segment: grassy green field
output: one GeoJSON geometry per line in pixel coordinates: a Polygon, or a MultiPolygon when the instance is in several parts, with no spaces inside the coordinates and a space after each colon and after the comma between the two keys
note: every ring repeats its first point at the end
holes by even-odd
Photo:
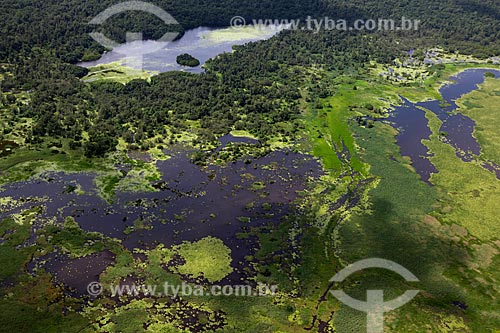
{"type": "Polygon", "coordinates": [[[481,85],[479,89],[465,96],[458,101],[459,109],[456,111],[468,116],[474,120],[476,124],[474,134],[481,146],[482,156],[485,159],[500,164],[500,133],[498,130],[500,127],[500,113],[499,109],[500,101],[500,87],[497,79],[491,78],[487,78],[484,84],[481,85]]]}
{"type": "Polygon", "coordinates": [[[246,26],[239,28],[232,28],[232,27],[208,32],[203,35],[202,38],[207,40],[212,43],[228,42],[230,41],[235,42],[249,39],[259,39],[265,36],[267,36],[273,33],[273,28],[266,27],[250,26],[246,26]]]}
{"type": "Polygon", "coordinates": [[[86,82],[101,81],[112,81],[119,82],[125,84],[135,79],[139,79],[148,80],[153,76],[159,73],[156,72],[139,70],[129,67],[127,67],[115,62],[90,68],[89,73],[82,80],[86,82]]]}
{"type": "Polygon", "coordinates": [[[433,132],[429,140],[423,141],[435,155],[429,159],[437,168],[439,172],[431,176],[431,180],[436,186],[441,195],[440,208],[435,214],[443,221],[450,224],[457,223],[463,226],[473,235],[483,240],[497,239],[500,234],[500,226],[496,212],[500,198],[500,183],[494,174],[486,170],[476,162],[466,163],[456,156],[455,151],[452,147],[440,141],[439,132],[441,121],[429,110],[426,115],[429,120],[429,125],[433,132]]]}
{"type": "MultiPolygon", "coordinates": [[[[339,262],[346,263],[369,257],[381,257],[400,263],[421,278],[418,287],[422,291],[413,302],[387,316],[386,329],[397,332],[493,332],[499,328],[498,307],[493,301],[498,295],[498,269],[493,265],[499,259],[498,222],[496,215],[500,183],[493,174],[485,170],[476,163],[466,163],[456,156],[453,148],[439,140],[440,120],[428,111],[429,125],[434,134],[425,143],[435,155],[431,160],[440,172],[431,177],[434,187],[420,181],[407,159],[401,157],[394,137],[397,132],[388,125],[376,122],[373,128],[357,125],[352,119],[357,116],[380,117],[366,107],[369,103],[375,108],[387,109],[390,104],[398,104],[400,95],[412,101],[440,98],[437,90],[451,76],[468,67],[485,67],[477,64],[469,65],[448,64],[436,75],[432,76],[421,85],[402,87],[381,81],[373,76],[360,80],[345,79],[336,95],[324,101],[324,109],[312,108],[309,130],[315,144],[313,152],[322,159],[326,167],[334,172],[356,167],[356,160],[341,160],[328,149],[343,141],[367,167],[369,174],[360,173],[360,177],[377,177],[376,187],[367,192],[367,207],[360,211],[354,211],[339,229],[339,239],[325,242],[335,249],[334,254],[319,261],[327,274],[327,264],[334,268],[339,262]],[[452,304],[463,304],[469,306],[466,311],[452,304]]],[[[471,116],[478,125],[475,133],[480,143],[485,145],[482,157],[494,160],[497,130],[493,97],[500,84],[491,78],[480,90],[463,98],[459,103],[462,107],[459,111],[471,116]],[[486,105],[490,106],[489,111],[479,114],[486,105]]],[[[413,286],[402,287],[401,281],[394,276],[367,272],[360,277],[357,285],[343,286],[362,300],[366,289],[385,289],[387,294],[395,297],[413,286]]],[[[338,332],[356,331],[365,324],[365,314],[340,305],[333,319],[338,332]]]]}

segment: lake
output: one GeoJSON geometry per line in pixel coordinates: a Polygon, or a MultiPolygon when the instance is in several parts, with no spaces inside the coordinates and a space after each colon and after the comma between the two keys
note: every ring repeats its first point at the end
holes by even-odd
{"type": "MultiPolygon", "coordinates": [[[[487,72],[492,73],[498,80],[500,76],[500,71],[492,69],[468,69],[450,78],[451,82],[441,87],[439,91],[443,99],[442,101],[432,100],[417,103],[413,103],[403,98],[403,104],[395,108],[388,119],[399,132],[396,138],[402,154],[411,158],[413,166],[423,181],[429,182],[432,173],[437,173],[436,169],[429,159],[432,155],[421,140],[428,140],[431,133],[425,113],[420,107],[430,110],[443,122],[440,131],[447,134],[443,141],[452,146],[456,150],[456,155],[466,162],[471,162],[481,154],[481,146],[473,135],[475,123],[471,118],[459,113],[454,113],[458,108],[456,101],[463,96],[477,89],[479,84],[483,83],[487,72]]],[[[487,161],[481,165],[493,173],[494,171],[500,180],[500,167],[491,161],[487,161]]]]}
{"type": "Polygon", "coordinates": [[[243,45],[250,42],[265,40],[270,38],[286,27],[282,26],[252,26],[237,29],[233,28],[227,28],[217,29],[205,27],[201,27],[186,31],[182,38],[164,45],[159,42],[150,40],[127,42],[109,52],[104,53],[100,59],[95,61],[78,63],[78,65],[88,68],[117,62],[127,66],[148,71],[159,72],[173,71],[178,70],[195,73],[199,73],[203,71],[202,65],[208,60],[224,53],[232,52],[232,47],[236,45],[243,45]],[[194,67],[188,67],[177,64],[176,57],[184,53],[188,53],[200,61],[200,66],[194,67]]]}
{"type": "MultiPolygon", "coordinates": [[[[157,161],[156,166],[162,175],[160,180],[152,182],[155,192],[117,192],[113,203],[106,202],[98,194],[95,182],[97,173],[76,173],[48,172],[28,180],[6,184],[0,190],[0,197],[8,198],[10,203],[0,214],[0,221],[13,214],[18,214],[38,203],[45,208],[32,227],[31,243],[37,238],[36,232],[52,221],[60,225],[68,215],[73,217],[83,230],[101,233],[106,236],[119,239],[128,250],[154,248],[158,243],[169,247],[187,241],[196,241],[208,236],[219,237],[231,250],[232,266],[235,270],[226,278],[225,282],[238,283],[245,276],[250,263],[244,258],[254,254],[259,245],[254,237],[237,237],[251,229],[280,224],[284,218],[297,214],[294,202],[309,185],[324,175],[319,161],[314,157],[285,149],[272,152],[262,157],[241,159],[224,166],[216,165],[201,167],[192,163],[189,150],[182,146],[174,146],[164,151],[170,158],[164,161],[157,161]],[[144,227],[136,227],[136,221],[141,221],[144,227]],[[70,189],[81,188],[80,192],[70,189]]],[[[114,259],[110,253],[104,252],[74,260],[57,251],[49,255],[36,258],[28,265],[29,269],[42,268],[54,274],[57,281],[83,294],[87,284],[94,280],[114,259]],[[96,260],[101,261],[99,265],[92,265],[96,260]]],[[[220,140],[221,147],[229,145],[259,145],[259,141],[247,138],[240,138],[227,135],[220,140]]],[[[115,165],[126,174],[129,170],[121,165],[115,165]]]]}

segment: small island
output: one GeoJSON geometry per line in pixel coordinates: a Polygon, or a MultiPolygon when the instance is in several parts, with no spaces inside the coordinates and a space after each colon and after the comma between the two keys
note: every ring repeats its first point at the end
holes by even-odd
{"type": "Polygon", "coordinates": [[[179,65],[192,67],[196,67],[200,65],[200,61],[189,54],[185,53],[178,56],[177,56],[176,60],[179,65]]]}

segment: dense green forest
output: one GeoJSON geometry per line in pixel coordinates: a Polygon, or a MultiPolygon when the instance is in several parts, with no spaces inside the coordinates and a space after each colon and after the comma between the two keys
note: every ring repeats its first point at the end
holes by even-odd
{"type": "MultiPolygon", "coordinates": [[[[81,132],[97,133],[114,138],[122,136],[129,142],[130,134],[120,124],[129,123],[139,134],[134,137],[137,143],[143,138],[153,137],[167,125],[171,124],[181,129],[185,126],[183,120],[201,119],[203,128],[214,134],[224,134],[233,129],[245,129],[264,139],[273,133],[272,124],[289,120],[298,114],[297,101],[300,96],[298,88],[301,76],[293,70],[293,66],[323,64],[339,72],[362,70],[363,64],[372,59],[382,62],[390,62],[389,43],[383,51],[379,46],[385,41],[377,36],[367,39],[360,35],[341,33],[321,36],[320,40],[311,40],[306,32],[300,33],[286,32],[266,43],[255,43],[239,49],[237,57],[228,54],[206,64],[209,70],[205,74],[166,73],[153,77],[150,82],[135,79],[126,85],[110,82],[83,83],[78,79],[85,74],[85,70],[48,56],[45,50],[32,51],[29,58],[4,68],[9,72],[3,82],[3,90],[33,90],[31,104],[19,106],[18,116],[36,119],[37,123],[27,141],[36,142],[38,137],[51,136],[81,140],[81,132]],[[95,123],[88,120],[95,112],[97,116],[95,123]],[[358,45],[358,50],[352,50],[352,45],[358,45]],[[222,78],[216,73],[223,73],[222,78]]],[[[112,148],[111,140],[98,140],[107,146],[95,151],[88,151],[89,155],[102,154],[112,148]]],[[[319,85],[315,88],[321,97],[329,94],[328,88],[319,85]]],[[[395,47],[392,54],[399,53],[395,47]]],[[[100,138],[91,134],[90,138],[100,138]]],[[[91,143],[88,148],[97,146],[91,143]]]]}
{"type": "MultiPolygon", "coordinates": [[[[249,1],[223,0],[219,1],[199,0],[152,1],[172,14],[181,26],[165,27],[158,18],[148,14],[126,13],[117,16],[107,22],[102,28],[109,36],[124,41],[124,32],[130,30],[143,31],[145,38],[158,38],[168,29],[181,30],[201,26],[227,26],[234,15],[244,16],[249,22],[253,19],[284,19],[305,18],[306,16],[340,18],[348,20],[374,18],[398,18],[403,17],[423,19],[422,29],[415,37],[441,44],[450,48],[481,55],[494,54],[498,49],[499,19],[500,5],[495,1],[457,1],[453,0],[439,1],[403,1],[395,0],[373,1],[357,0],[353,1],[327,0],[302,1],[298,0],[249,1]]],[[[33,48],[38,47],[50,50],[52,54],[68,62],[96,57],[98,52],[103,52],[102,47],[95,43],[87,34],[96,28],[87,24],[92,18],[115,2],[110,0],[102,1],[81,1],[75,0],[55,1],[26,1],[6,0],[0,4],[2,22],[0,40],[0,58],[4,61],[11,59],[20,53],[30,53],[33,48]]]]}
{"type": "Polygon", "coordinates": [[[199,66],[200,64],[199,60],[190,55],[186,53],[180,55],[176,58],[176,62],[179,64],[184,66],[195,67],[199,66]]]}
{"type": "MultiPolygon", "coordinates": [[[[180,22],[180,26],[166,27],[157,19],[146,14],[128,13],[115,17],[101,27],[105,33],[122,41],[126,30],[143,31],[146,38],[158,38],[168,29],[182,30],[201,25],[216,26],[227,25],[232,15],[241,15],[248,18],[302,18],[308,15],[320,17],[328,16],[351,19],[359,18],[404,16],[423,19],[422,29],[416,32],[394,33],[348,33],[336,31],[324,31],[317,34],[301,31],[286,31],[271,40],[237,49],[238,56],[225,55],[207,64],[208,70],[202,75],[175,73],[162,74],[147,82],[139,80],[123,86],[117,83],[83,83],[78,79],[86,75],[86,69],[70,65],[76,61],[96,58],[104,50],[87,35],[93,28],[86,23],[113,1],[21,1],[7,0],[0,4],[1,27],[0,52],[1,70],[5,73],[2,88],[3,92],[32,91],[32,102],[27,105],[19,105],[17,117],[33,117],[36,123],[27,139],[31,143],[44,136],[58,136],[74,139],[74,147],[85,143],[88,156],[99,155],[112,149],[115,139],[121,136],[129,142],[131,134],[120,125],[126,119],[137,134],[134,139],[140,143],[142,137],[150,137],[163,130],[160,124],[171,123],[182,129],[184,119],[201,119],[203,128],[214,134],[222,134],[232,128],[245,129],[263,138],[272,133],[271,124],[289,120],[297,114],[296,100],[299,95],[298,87],[293,81],[300,81],[300,75],[295,74],[293,67],[316,65],[341,74],[359,71],[370,60],[388,64],[405,50],[422,46],[441,44],[452,52],[456,50],[482,57],[500,53],[498,12],[500,7],[495,1],[484,2],[478,7],[473,2],[437,1],[247,1],[242,4],[233,0],[217,1],[180,1],[156,2],[168,10],[180,22]],[[100,134],[89,136],[97,142],[81,143],[82,131],[100,134]],[[89,114],[97,114],[97,121],[90,123],[89,114]],[[470,11],[471,5],[481,10],[470,11]]],[[[330,93],[327,87],[317,87],[321,96],[330,93]]]]}

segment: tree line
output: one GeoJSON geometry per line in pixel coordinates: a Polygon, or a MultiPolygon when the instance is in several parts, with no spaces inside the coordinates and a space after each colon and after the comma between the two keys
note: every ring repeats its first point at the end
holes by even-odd
{"type": "MultiPolygon", "coordinates": [[[[6,93],[30,91],[31,103],[18,105],[19,116],[32,118],[35,122],[27,141],[37,143],[45,136],[70,138],[73,147],[84,146],[88,156],[100,156],[113,149],[118,138],[138,144],[159,134],[166,135],[165,125],[177,132],[186,128],[186,120],[199,120],[201,140],[210,140],[233,129],[244,129],[263,139],[276,135],[291,136],[301,127],[296,119],[300,114],[299,101],[307,72],[304,68],[319,67],[338,75],[349,73],[354,76],[363,71],[370,60],[389,64],[405,50],[441,44],[450,49],[485,57],[500,53],[500,30],[499,5],[493,1],[482,1],[477,7],[470,2],[438,1],[354,0],[348,3],[344,1],[249,1],[237,5],[234,0],[208,1],[156,1],[158,5],[166,7],[182,24],[172,29],[182,29],[202,25],[226,25],[231,15],[242,14],[248,18],[263,17],[292,18],[306,15],[357,18],[408,16],[423,19],[422,30],[413,32],[358,32],[324,31],[317,33],[306,31],[285,31],[267,41],[238,46],[233,54],[224,54],[208,62],[206,72],[199,75],[179,72],[162,73],[149,81],[134,80],[124,85],[113,82],[84,83],[79,79],[87,74],[87,69],[70,64],[80,59],[96,57],[104,50],[87,35],[91,28],[85,23],[114,1],[76,1],[4,0],[0,5],[0,18],[4,22],[0,36],[1,90],[6,93]],[[88,133],[90,140],[83,140],[83,133],[88,133]],[[294,126],[277,126],[282,123],[292,123],[294,126]]],[[[102,29],[111,36],[124,37],[124,31],[141,30],[147,38],[159,37],[165,32],[161,22],[145,19],[144,14],[126,14],[102,29]]],[[[323,98],[336,92],[318,82],[309,90],[323,98]]]]}

